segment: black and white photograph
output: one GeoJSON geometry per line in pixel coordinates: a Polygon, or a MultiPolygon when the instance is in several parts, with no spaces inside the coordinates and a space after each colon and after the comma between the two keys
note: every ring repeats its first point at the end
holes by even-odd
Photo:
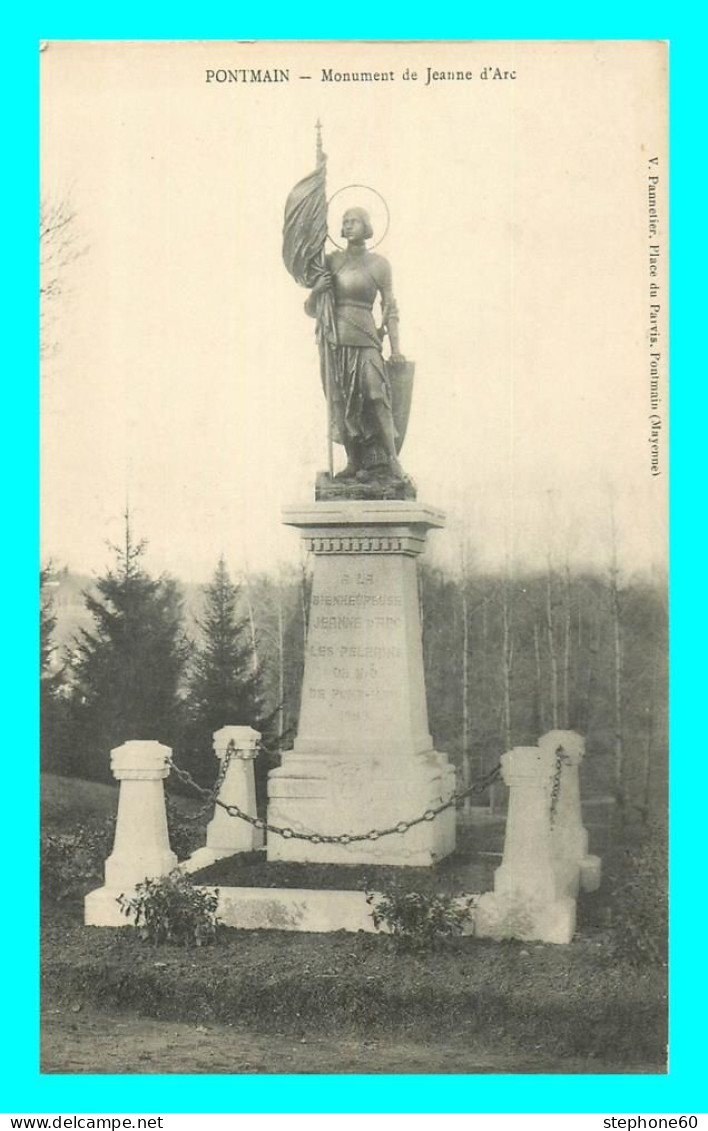
{"type": "Polygon", "coordinates": [[[96,41],[42,42],[40,111],[41,529],[41,1072],[45,1074],[458,1074],[659,1075],[668,1067],[668,46],[662,41],[96,41]]]}

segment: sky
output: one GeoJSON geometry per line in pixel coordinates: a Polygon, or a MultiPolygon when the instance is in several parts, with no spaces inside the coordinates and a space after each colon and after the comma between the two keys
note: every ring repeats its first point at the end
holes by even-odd
{"type": "MultiPolygon", "coordinates": [[[[282,212],[288,192],[314,165],[315,121],[322,120],[330,195],[351,184],[370,186],[386,200],[391,226],[377,250],[391,260],[403,352],[417,363],[413,407],[402,459],[423,503],[448,512],[448,528],[430,536],[430,560],[457,569],[463,553],[481,568],[544,568],[548,561],[607,567],[613,515],[620,564],[630,573],[665,567],[668,434],[666,375],[666,130],[664,46],[656,43],[222,43],[49,43],[42,56],[42,192],[49,202],[71,201],[79,255],[61,274],[62,293],[50,312],[50,355],[42,367],[43,555],[80,572],[100,572],[111,558],[106,543],[120,541],[127,503],[138,535],[149,539],[148,565],[193,582],[207,579],[222,552],[233,571],[270,569],[299,557],[298,534],[280,523],[280,508],[313,498],[314,474],[326,466],[325,415],[312,322],[302,311],[306,295],[287,274],[281,259],[282,212]],[[650,454],[649,281],[659,283],[659,311],[660,475],[652,475],[650,454]],[[207,82],[208,70],[277,67],[290,71],[288,83],[207,82]],[[392,81],[322,82],[328,68],[334,72],[393,71],[392,81]],[[657,170],[660,225],[649,238],[648,177],[657,170]],[[428,68],[474,76],[427,82],[428,68]],[[657,276],[649,275],[649,245],[662,246],[657,276]],[[481,79],[496,66],[515,78],[481,79]]],[[[330,208],[334,238],[344,194],[330,208]]]]}

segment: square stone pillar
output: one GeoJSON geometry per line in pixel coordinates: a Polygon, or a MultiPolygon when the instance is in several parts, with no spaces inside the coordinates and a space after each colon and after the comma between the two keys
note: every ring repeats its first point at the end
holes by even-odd
{"type": "Polygon", "coordinates": [[[131,741],[111,751],[111,768],[113,775],[120,783],[119,801],[113,850],[105,864],[105,881],[108,888],[130,887],[146,879],[169,873],[177,865],[177,858],[170,848],[165,806],[163,780],[169,775],[170,748],[155,741],[131,741]]]}
{"type": "MultiPolygon", "coordinates": [[[[281,767],[269,774],[269,823],[315,834],[360,834],[414,818],[450,797],[455,788],[455,774],[445,755],[434,751],[428,725],[416,558],[424,550],[427,530],[444,526],[444,515],[413,501],[336,501],[320,501],[306,508],[286,508],[283,521],[298,528],[315,559],[298,735],[293,750],[284,753],[281,767]]],[[[268,860],[430,865],[455,849],[455,814],[453,808],[408,832],[354,844],[326,845],[268,834],[268,860]]]]}
{"type": "Polygon", "coordinates": [[[170,748],[155,741],[130,741],[111,751],[111,768],[114,776],[121,784],[113,850],[105,863],[105,886],[86,895],[84,919],[87,925],[121,926],[127,922],[116,901],[120,893],[128,894],[145,879],[167,874],[177,866],[177,858],[170,848],[166,815],[163,781],[169,774],[170,748]]]}
{"type": "Polygon", "coordinates": [[[264,835],[262,830],[238,817],[229,815],[222,805],[234,805],[250,816],[257,816],[254,765],[261,734],[249,726],[225,726],[213,734],[213,745],[215,754],[221,765],[228,756],[228,764],[218,796],[213,817],[206,829],[206,846],[197,850],[181,867],[183,871],[192,872],[208,866],[218,860],[238,853],[255,851],[263,847],[264,835]]]}
{"type": "Polygon", "coordinates": [[[510,787],[510,794],[502,864],[495,872],[494,891],[482,895],[476,908],[475,931],[477,935],[499,939],[508,938],[564,943],[571,942],[575,927],[575,900],[559,887],[552,841],[551,818],[551,801],[553,780],[556,767],[556,750],[521,746],[506,753],[501,758],[504,782],[510,787]]]}

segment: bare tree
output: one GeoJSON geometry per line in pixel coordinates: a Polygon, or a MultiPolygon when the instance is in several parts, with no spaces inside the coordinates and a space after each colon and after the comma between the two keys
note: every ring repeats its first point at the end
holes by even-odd
{"type": "Polygon", "coordinates": [[[309,624],[309,606],[310,584],[311,580],[309,564],[309,553],[303,547],[301,551],[299,585],[300,609],[302,622],[303,654],[305,654],[307,645],[307,636],[309,624]]]}
{"type": "Polygon", "coordinates": [[[648,708],[649,713],[646,740],[643,755],[643,761],[641,779],[641,790],[640,811],[643,823],[648,823],[650,814],[651,802],[652,766],[654,755],[654,746],[656,726],[657,696],[662,660],[665,653],[665,644],[661,641],[655,646],[652,664],[648,708]]]}
{"type": "Polygon", "coordinates": [[[564,620],[563,643],[563,674],[562,691],[563,713],[563,727],[568,728],[571,724],[571,686],[572,640],[572,591],[570,567],[567,555],[566,556],[564,575],[564,620]]]}
{"type": "Polygon", "coordinates": [[[513,609],[511,567],[509,562],[501,589],[502,643],[502,666],[503,688],[502,708],[503,736],[506,751],[512,749],[512,709],[511,686],[514,652],[513,629],[513,609]]]}
{"type": "MultiPolygon", "coordinates": [[[[469,785],[471,780],[471,773],[469,743],[469,680],[468,676],[469,656],[469,626],[468,603],[467,566],[467,543],[466,530],[463,528],[460,546],[460,556],[461,578],[460,584],[462,623],[462,686],[461,690],[462,710],[461,757],[463,785],[466,789],[469,785]]],[[[464,811],[468,814],[470,807],[470,800],[467,796],[464,801],[464,811]]]]}
{"type": "Polygon", "coordinates": [[[278,750],[282,752],[284,743],[285,727],[285,668],[284,635],[283,585],[281,576],[276,587],[277,634],[278,656],[278,708],[277,712],[278,722],[278,750]]]}
{"type": "Polygon", "coordinates": [[[550,552],[547,559],[546,588],[546,625],[549,655],[550,671],[550,696],[552,729],[558,729],[559,723],[558,659],[556,647],[554,615],[553,572],[550,552]]]}
{"type": "Polygon", "coordinates": [[[252,578],[248,560],[245,560],[243,569],[241,573],[242,586],[241,590],[246,607],[251,643],[251,665],[254,676],[258,674],[260,669],[260,663],[258,638],[254,605],[252,578]]]}
{"type": "Polygon", "coordinates": [[[612,624],[614,661],[613,665],[614,717],[614,779],[616,799],[619,811],[624,805],[624,758],[622,685],[623,681],[623,650],[620,588],[614,498],[610,499],[610,524],[611,548],[609,570],[609,589],[612,624]]]}
{"type": "Polygon", "coordinates": [[[66,268],[86,251],[79,241],[76,214],[68,197],[57,201],[50,201],[43,197],[40,202],[40,227],[39,236],[40,258],[40,355],[45,359],[54,352],[57,346],[54,330],[56,303],[66,286],[66,268]]]}
{"type": "Polygon", "coordinates": [[[585,687],[581,702],[579,721],[579,725],[583,731],[587,733],[591,726],[592,720],[592,705],[594,698],[597,679],[597,672],[602,630],[602,618],[600,610],[596,611],[588,633],[588,637],[585,687]]]}
{"type": "Polygon", "coordinates": [[[534,616],[533,627],[534,657],[535,665],[535,691],[536,713],[536,725],[539,735],[546,731],[543,698],[543,684],[541,658],[540,643],[540,633],[538,621],[534,616]]]}

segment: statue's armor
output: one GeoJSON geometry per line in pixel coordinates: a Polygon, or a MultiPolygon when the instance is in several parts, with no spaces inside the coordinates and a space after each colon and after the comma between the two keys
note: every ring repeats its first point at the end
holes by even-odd
{"type": "Polygon", "coordinates": [[[349,257],[340,252],[329,257],[329,266],[332,273],[335,303],[338,340],[339,345],[360,347],[373,346],[380,350],[381,344],[375,326],[372,310],[378,293],[381,288],[376,274],[380,274],[381,257],[366,253],[359,257],[349,257]]]}

